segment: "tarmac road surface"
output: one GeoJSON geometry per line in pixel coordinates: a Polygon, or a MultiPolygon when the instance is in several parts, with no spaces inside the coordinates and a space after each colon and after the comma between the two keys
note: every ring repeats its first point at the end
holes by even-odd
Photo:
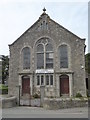
{"type": "Polygon", "coordinates": [[[24,106],[26,107],[19,106],[21,107],[16,107],[4,109],[2,109],[2,118],[88,118],[88,109],[87,107],[77,108],[60,109],[58,110],[48,110],[38,107],[28,107],[24,106]]]}

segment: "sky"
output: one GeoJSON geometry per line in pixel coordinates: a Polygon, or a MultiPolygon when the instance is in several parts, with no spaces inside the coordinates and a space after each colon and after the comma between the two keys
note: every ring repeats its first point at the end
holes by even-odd
{"type": "Polygon", "coordinates": [[[52,19],[67,29],[75,34],[81,38],[86,38],[86,42],[85,43],[87,47],[86,50],[86,54],[88,51],[88,0],[83,0],[81,1],[77,0],[73,0],[73,2],[67,0],[67,2],[64,0],[63,1],[63,2],[60,0],[43,0],[43,2],[39,0],[38,1],[34,0],[0,0],[0,55],[9,55],[9,49],[8,45],[11,44],[25,32],[30,26],[36,22],[42,13],[43,11],[42,9],[45,7],[47,11],[46,12],[50,17],[52,19]]]}

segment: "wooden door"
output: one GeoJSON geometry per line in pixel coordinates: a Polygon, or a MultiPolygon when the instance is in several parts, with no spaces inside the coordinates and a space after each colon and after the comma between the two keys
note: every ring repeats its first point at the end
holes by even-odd
{"type": "Polygon", "coordinates": [[[22,95],[25,94],[30,94],[30,78],[28,77],[23,77],[22,80],[22,95]]]}
{"type": "Polygon", "coordinates": [[[69,77],[67,75],[64,75],[60,76],[60,95],[69,94],[69,77]]]}

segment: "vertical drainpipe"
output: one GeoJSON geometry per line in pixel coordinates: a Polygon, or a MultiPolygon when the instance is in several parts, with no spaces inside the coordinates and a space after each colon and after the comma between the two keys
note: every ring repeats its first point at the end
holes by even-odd
{"type": "Polygon", "coordinates": [[[55,90],[55,99],[57,95],[57,93],[56,82],[56,78],[55,69],[54,72],[54,77],[52,78],[54,78],[55,90]]]}
{"type": "Polygon", "coordinates": [[[20,105],[20,90],[21,86],[19,84],[19,107],[20,105]]]}
{"type": "Polygon", "coordinates": [[[33,73],[33,88],[32,93],[36,92],[35,91],[34,84],[34,70],[33,73]]]}

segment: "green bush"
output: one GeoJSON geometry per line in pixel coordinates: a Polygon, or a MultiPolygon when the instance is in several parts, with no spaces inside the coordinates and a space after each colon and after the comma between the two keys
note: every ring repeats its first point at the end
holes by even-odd
{"type": "Polygon", "coordinates": [[[8,86],[3,85],[5,84],[0,84],[0,89],[3,89],[1,90],[6,89],[8,90],[8,86]]]}
{"type": "Polygon", "coordinates": [[[83,96],[80,94],[82,93],[76,93],[76,97],[78,97],[78,98],[83,96]]]}
{"type": "Polygon", "coordinates": [[[8,94],[8,86],[3,85],[5,84],[0,84],[0,94],[8,94]]]}

